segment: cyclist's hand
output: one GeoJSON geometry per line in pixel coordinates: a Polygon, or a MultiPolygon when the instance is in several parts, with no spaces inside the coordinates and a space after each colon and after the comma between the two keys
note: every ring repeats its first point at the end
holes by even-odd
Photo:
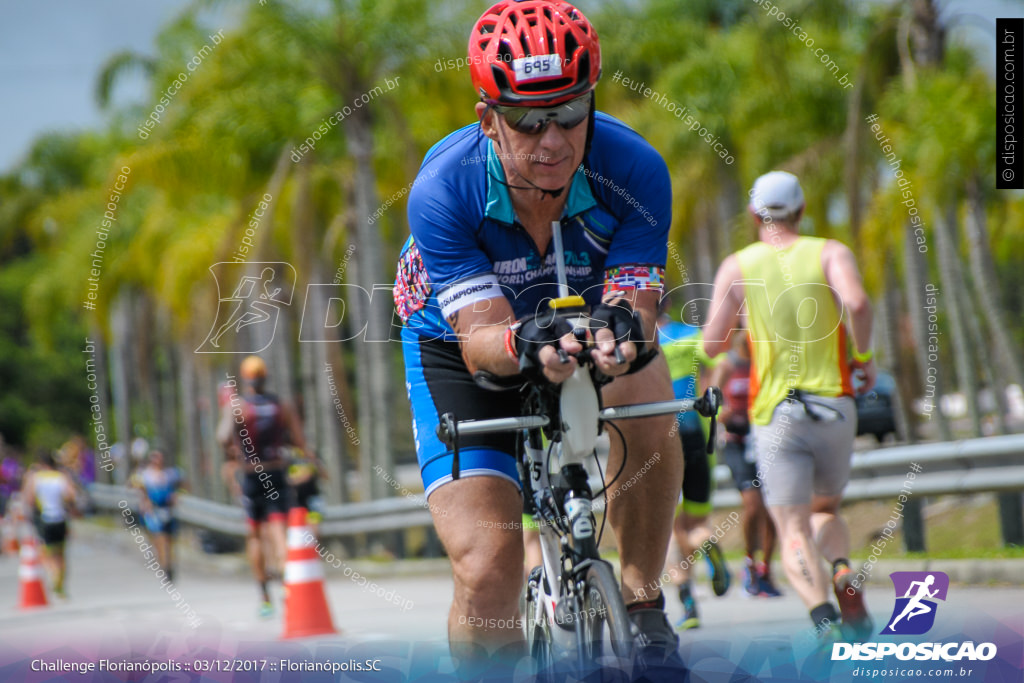
{"type": "Polygon", "coordinates": [[[557,384],[565,381],[572,375],[578,365],[577,360],[572,355],[578,353],[583,349],[582,344],[570,333],[559,338],[559,348],[565,351],[568,361],[563,363],[555,346],[551,345],[542,347],[538,355],[543,366],[543,375],[549,382],[557,384]]]}
{"type": "Polygon", "coordinates": [[[568,357],[569,362],[563,363],[557,352],[558,347],[564,349],[567,353],[578,352],[583,347],[573,338],[571,326],[567,320],[554,314],[554,311],[547,311],[541,314],[524,318],[514,326],[515,346],[522,374],[531,381],[540,381],[545,380],[557,383],[563,381],[571,375],[576,366],[575,359],[568,357]]]}
{"type": "Polygon", "coordinates": [[[637,351],[636,346],[633,342],[629,341],[622,342],[617,345],[615,339],[615,335],[609,328],[600,328],[594,334],[595,345],[591,353],[591,357],[597,369],[606,376],[613,377],[623,375],[629,372],[632,363],[636,358],[637,351]],[[620,363],[615,353],[616,346],[620,349],[620,355],[624,360],[620,363]]]}
{"type": "Polygon", "coordinates": [[[850,364],[854,372],[862,382],[857,391],[858,394],[865,394],[872,390],[875,385],[877,377],[877,369],[873,359],[866,362],[859,362],[852,359],[850,364]]]}
{"type": "Polygon", "coordinates": [[[593,355],[594,361],[600,371],[609,376],[616,376],[630,373],[639,370],[652,360],[657,351],[645,342],[642,321],[627,302],[620,300],[596,305],[591,314],[593,335],[596,345],[593,355]],[[619,362],[615,355],[616,346],[619,350],[624,362],[619,362]]]}

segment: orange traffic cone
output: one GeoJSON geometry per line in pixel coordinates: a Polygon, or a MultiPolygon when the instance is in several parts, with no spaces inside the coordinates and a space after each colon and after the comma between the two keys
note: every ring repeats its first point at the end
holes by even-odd
{"type": "Polygon", "coordinates": [[[21,545],[19,574],[21,590],[20,609],[28,609],[46,606],[48,603],[43,582],[43,572],[36,540],[31,536],[27,536],[21,545]]]}
{"type": "Polygon", "coordinates": [[[284,574],[285,610],[283,639],[299,638],[336,632],[330,614],[324,590],[323,569],[316,551],[316,544],[307,521],[308,514],[306,508],[296,507],[289,510],[288,525],[288,551],[284,574]]]}

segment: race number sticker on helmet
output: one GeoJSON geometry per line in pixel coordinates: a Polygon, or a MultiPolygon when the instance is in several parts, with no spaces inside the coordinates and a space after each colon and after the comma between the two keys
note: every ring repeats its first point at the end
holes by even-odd
{"type": "Polygon", "coordinates": [[[438,301],[445,319],[466,306],[488,299],[504,296],[495,276],[491,274],[481,275],[450,286],[438,295],[438,301]]]}
{"type": "Polygon", "coordinates": [[[512,62],[515,75],[516,82],[521,83],[539,79],[558,77],[562,76],[562,58],[557,54],[529,56],[516,59],[512,62]]]}

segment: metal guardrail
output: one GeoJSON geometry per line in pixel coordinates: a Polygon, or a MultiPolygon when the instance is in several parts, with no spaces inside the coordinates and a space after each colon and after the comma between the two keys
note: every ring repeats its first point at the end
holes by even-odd
{"type": "MultiPolygon", "coordinates": [[[[895,498],[905,486],[912,462],[920,466],[911,483],[914,496],[1024,491],[1024,435],[1010,435],[957,441],[894,447],[853,454],[851,479],[843,500],[870,500],[895,498]]],[[[325,537],[342,537],[356,534],[402,530],[433,525],[425,499],[418,494],[367,502],[328,506],[321,524],[321,535],[325,537]]],[[[242,508],[182,494],[177,507],[178,519],[190,525],[240,537],[246,533],[246,522],[242,508]]],[[[138,493],[121,486],[96,484],[89,488],[94,502],[101,509],[116,510],[125,501],[134,506],[138,493]]],[[[718,486],[713,498],[714,507],[735,507],[740,505],[740,494],[733,488],[731,474],[726,466],[718,465],[713,472],[718,486]]]]}

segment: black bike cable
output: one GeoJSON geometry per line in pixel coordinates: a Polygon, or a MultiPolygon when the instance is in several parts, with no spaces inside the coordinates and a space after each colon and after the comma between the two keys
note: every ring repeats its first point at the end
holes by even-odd
{"type": "MultiPolygon", "coordinates": [[[[607,492],[608,488],[617,481],[624,469],[628,453],[628,447],[624,436],[615,423],[607,420],[606,424],[610,426],[615,430],[623,444],[623,449],[622,460],[619,470],[610,482],[605,482],[603,488],[593,497],[603,496],[605,505],[605,510],[602,519],[597,541],[599,547],[602,538],[608,511],[608,502],[607,492]]],[[[594,456],[602,482],[604,482],[604,475],[595,449],[594,456]]]]}

